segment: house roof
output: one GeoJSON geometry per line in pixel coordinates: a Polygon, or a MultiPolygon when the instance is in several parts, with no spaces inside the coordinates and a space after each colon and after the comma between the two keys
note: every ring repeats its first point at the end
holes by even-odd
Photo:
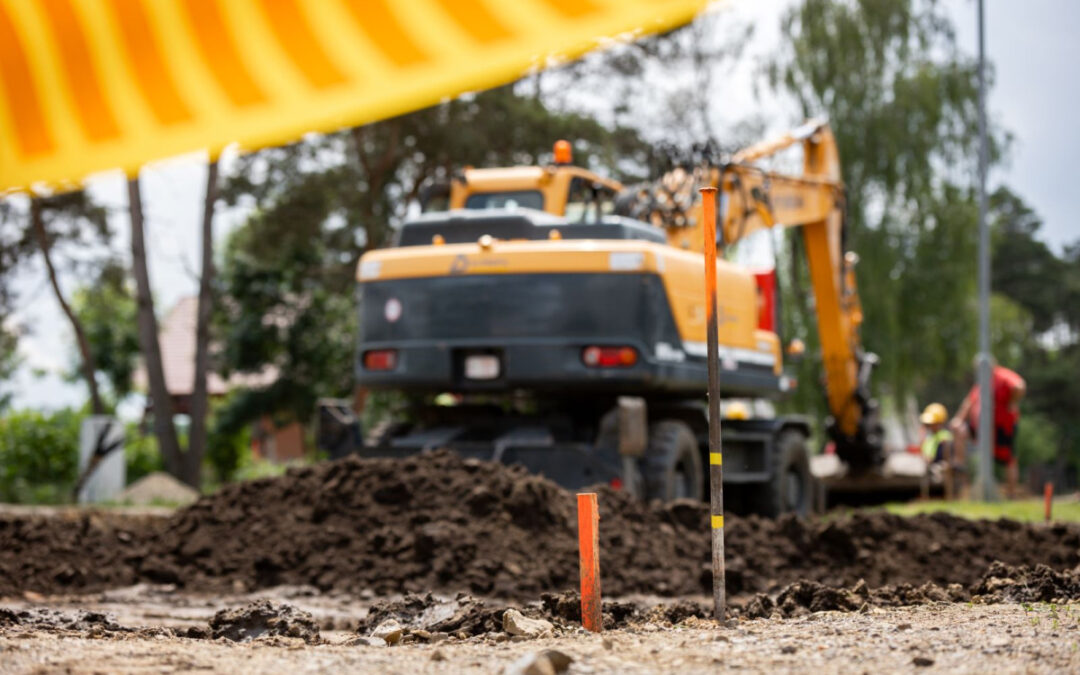
{"type": "MultiPolygon", "coordinates": [[[[194,386],[198,298],[194,296],[184,296],[176,303],[159,323],[159,340],[167,389],[173,397],[192,395],[194,386]]],[[[270,385],[277,377],[276,369],[269,367],[260,374],[234,374],[226,380],[214,372],[209,372],[207,380],[208,393],[212,396],[223,395],[233,388],[242,387],[261,387],[270,385]]],[[[144,390],[148,389],[148,381],[143,361],[141,359],[134,375],[135,387],[144,390]]]]}

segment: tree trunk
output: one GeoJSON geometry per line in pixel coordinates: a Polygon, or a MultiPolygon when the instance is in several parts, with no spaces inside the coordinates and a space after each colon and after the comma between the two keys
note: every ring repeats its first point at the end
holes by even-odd
{"type": "Polygon", "coordinates": [[[209,161],[202,227],[202,248],[201,271],[197,315],[195,369],[193,392],[190,407],[191,423],[188,446],[184,459],[184,481],[197,486],[201,481],[201,466],[206,447],[208,406],[208,397],[209,327],[212,311],[212,286],[214,274],[213,249],[213,218],[218,189],[218,163],[216,159],[209,161]]]}
{"type": "Polygon", "coordinates": [[[138,175],[129,180],[128,187],[131,221],[131,239],[133,272],[136,283],[137,305],[137,320],[140,346],[149,383],[155,433],[166,469],[171,475],[186,482],[183,472],[183,461],[173,420],[173,406],[166,384],[158,335],[158,328],[150,286],[144,237],[144,227],[138,175]]]}
{"type": "Polygon", "coordinates": [[[51,285],[58,303],[69,321],[75,334],[81,360],[81,368],[89,389],[91,408],[94,415],[104,415],[106,411],[100,395],[96,378],[96,364],[87,338],[81,322],[64,297],[50,253],[50,245],[43,218],[41,205],[39,199],[32,199],[30,208],[31,224],[42,253],[51,285]]]}

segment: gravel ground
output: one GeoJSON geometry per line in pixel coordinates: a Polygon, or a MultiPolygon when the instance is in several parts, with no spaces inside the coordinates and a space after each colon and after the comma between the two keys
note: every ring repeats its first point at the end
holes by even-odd
{"type": "Polygon", "coordinates": [[[822,612],[795,619],[775,619],[735,622],[727,628],[696,620],[673,627],[649,625],[597,635],[582,633],[553,638],[498,643],[486,638],[384,647],[349,645],[350,632],[324,630],[325,645],[309,646],[294,638],[263,638],[247,643],[176,638],[149,634],[109,634],[28,629],[21,627],[0,628],[0,673],[194,672],[256,672],[267,673],[342,672],[408,673],[443,672],[498,673],[512,671],[516,662],[546,649],[556,649],[574,658],[566,673],[714,672],[719,669],[758,672],[876,673],[881,672],[1080,672],[1080,606],[942,603],[931,605],[855,613],[822,612]]]}

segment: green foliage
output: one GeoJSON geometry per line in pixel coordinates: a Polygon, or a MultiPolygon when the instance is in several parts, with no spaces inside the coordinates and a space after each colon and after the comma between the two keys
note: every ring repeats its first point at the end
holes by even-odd
{"type": "Polygon", "coordinates": [[[0,310],[0,413],[4,412],[9,406],[12,392],[6,390],[2,383],[8,382],[18,367],[20,361],[17,353],[18,336],[14,331],[10,330],[3,324],[4,312],[0,310]]]}
{"type": "Polygon", "coordinates": [[[0,502],[54,503],[69,500],[71,489],[77,477],[77,459],[81,414],[71,409],[64,409],[51,414],[34,411],[14,411],[0,419],[0,502]]]}
{"type": "Polygon", "coordinates": [[[1050,463],[1058,456],[1060,445],[1060,435],[1056,426],[1050,418],[1039,412],[1028,412],[1023,414],[1016,438],[1016,450],[1018,460],[1022,466],[1029,466],[1036,463],[1050,463]]]}
{"type": "Polygon", "coordinates": [[[228,482],[235,479],[240,468],[248,463],[251,453],[251,436],[250,425],[241,425],[235,429],[226,428],[222,420],[215,416],[208,435],[205,461],[212,469],[212,479],[220,483],[228,482]]]}
{"type": "MultiPolygon", "coordinates": [[[[977,337],[975,164],[977,155],[976,64],[958,52],[953,29],[936,0],[805,0],[786,14],[781,25],[787,40],[768,70],[773,85],[796,98],[806,116],[827,115],[836,134],[848,196],[848,246],[860,255],[858,280],[865,316],[863,343],[882,357],[877,380],[884,395],[900,401],[912,394],[922,403],[938,399],[954,410],[974,380],[972,365],[977,337]]],[[[1021,463],[1063,461],[1080,468],[1080,422],[1076,422],[1075,402],[1080,396],[1080,263],[1080,242],[1059,257],[1039,239],[1040,218],[1015,194],[1003,186],[990,196],[988,214],[993,234],[991,322],[993,351],[1001,363],[1018,371],[1028,382],[1018,443],[1021,463]]],[[[785,407],[826,414],[816,384],[822,372],[805,268],[795,263],[782,288],[784,324],[789,334],[807,340],[809,357],[796,370],[803,389],[785,407]]],[[[1001,130],[991,129],[991,157],[997,158],[1009,140],[1001,130]]],[[[795,260],[801,260],[798,234],[791,234],[786,247],[795,260]]]]}
{"type": "MultiPolygon", "coordinates": [[[[860,255],[858,280],[866,318],[863,328],[864,344],[882,357],[878,380],[897,397],[934,390],[968,370],[973,347],[975,256],[975,210],[971,186],[976,146],[976,65],[958,53],[950,24],[933,0],[806,0],[785,15],[782,25],[786,45],[768,69],[773,84],[795,97],[806,116],[827,115],[837,138],[848,195],[848,246],[860,255]]],[[[790,309],[800,312],[808,303],[795,301],[790,309]]]]}
{"type": "Polygon", "coordinates": [[[242,456],[242,460],[238,466],[232,480],[240,481],[253,480],[263,478],[277,477],[286,474],[291,464],[277,463],[255,458],[249,451],[242,456]]]}
{"type": "MultiPolygon", "coordinates": [[[[27,410],[11,412],[0,419],[0,502],[33,503],[61,503],[71,501],[71,491],[78,476],[78,449],[80,429],[86,411],[67,408],[52,413],[27,410]]],[[[162,470],[162,462],[153,436],[144,435],[136,424],[127,424],[125,430],[124,452],[126,465],[126,479],[130,483],[152,472],[162,470]]]]}
{"type": "Polygon", "coordinates": [[[1031,328],[1040,333],[1049,330],[1058,324],[1072,322],[1074,326],[1080,325],[1080,311],[1077,307],[1076,282],[1080,276],[1067,260],[1059,257],[1038,237],[1042,224],[1041,218],[1021,198],[1006,187],[1001,187],[990,196],[991,219],[994,261],[992,268],[992,286],[996,292],[1007,295],[1028,311],[1033,322],[1031,328]]]}
{"type": "Polygon", "coordinates": [[[125,439],[124,450],[126,466],[126,481],[130,484],[151,473],[164,470],[163,460],[158,449],[156,438],[151,434],[144,434],[137,424],[127,424],[125,430],[125,439]]]}
{"type": "Polygon", "coordinates": [[[991,328],[994,354],[1002,364],[1015,370],[1025,378],[1029,392],[1022,403],[1022,419],[1016,442],[1021,465],[1043,464],[1053,467],[1058,479],[1066,479],[1069,485],[1080,479],[1080,422],[1076,415],[1076,402],[1080,395],[1080,314],[1080,261],[1075,257],[1080,245],[1066,248],[1064,255],[1054,254],[1039,237],[1042,220],[1021,198],[1005,188],[1000,188],[990,198],[990,222],[992,226],[992,277],[991,328]]]}
{"type": "MultiPolygon", "coordinates": [[[[108,381],[113,398],[118,401],[131,392],[132,379],[139,353],[135,299],[126,270],[117,261],[111,261],[99,271],[94,282],[76,290],[71,299],[72,307],[82,324],[98,371],[108,381]]],[[[79,364],[72,366],[70,377],[74,379],[80,377],[79,364]]]]}
{"type": "Polygon", "coordinates": [[[25,200],[15,197],[0,199],[0,414],[8,408],[12,393],[9,388],[10,379],[20,364],[17,350],[19,335],[19,329],[9,321],[14,310],[15,296],[11,281],[15,274],[22,266],[33,250],[24,234],[27,223],[25,209],[20,207],[25,200]]]}

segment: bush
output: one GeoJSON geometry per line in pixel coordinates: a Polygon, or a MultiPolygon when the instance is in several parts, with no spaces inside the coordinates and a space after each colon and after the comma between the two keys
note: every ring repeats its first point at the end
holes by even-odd
{"type": "Polygon", "coordinates": [[[153,472],[162,471],[164,467],[156,439],[153,435],[143,434],[137,424],[127,424],[125,430],[125,441],[124,448],[126,467],[126,480],[129,484],[153,472]]]}
{"type": "Polygon", "coordinates": [[[79,432],[83,414],[71,409],[64,409],[51,413],[20,411],[12,412],[0,419],[0,501],[32,503],[56,503],[70,500],[70,493],[77,476],[79,432]]]}
{"type": "Polygon", "coordinates": [[[1046,464],[1052,462],[1058,455],[1060,444],[1060,435],[1058,429],[1048,417],[1039,413],[1030,413],[1022,416],[1017,430],[1015,442],[1017,458],[1022,468],[1034,464],[1046,464]]]}
{"type": "Polygon", "coordinates": [[[205,462],[212,470],[211,478],[220,484],[234,480],[238,471],[251,460],[251,424],[240,425],[237,429],[225,425],[216,413],[209,426],[205,462]]]}

